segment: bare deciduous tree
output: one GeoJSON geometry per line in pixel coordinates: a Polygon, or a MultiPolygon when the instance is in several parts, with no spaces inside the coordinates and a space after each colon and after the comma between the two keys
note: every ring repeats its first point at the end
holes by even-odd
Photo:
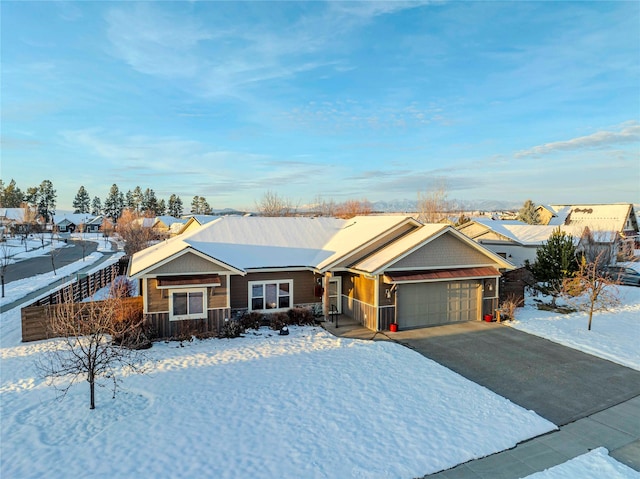
{"type": "Polygon", "coordinates": [[[105,247],[109,241],[109,237],[113,234],[114,230],[114,225],[110,219],[106,217],[104,217],[101,225],[99,229],[102,233],[104,238],[105,238],[105,247]]]}
{"type": "Polygon", "coordinates": [[[372,211],[372,205],[368,200],[364,199],[362,200],[348,200],[338,205],[335,210],[335,215],[339,218],[348,219],[357,216],[370,215],[372,211]]]}
{"type": "Polygon", "coordinates": [[[315,199],[315,209],[318,216],[331,217],[336,216],[337,206],[333,199],[327,200],[319,196],[315,199]]]}
{"type": "Polygon", "coordinates": [[[85,379],[89,384],[90,409],[95,409],[95,384],[101,385],[100,379],[108,379],[112,384],[114,398],[116,393],[120,374],[131,372],[143,373],[146,357],[140,350],[133,347],[139,340],[143,320],[141,309],[122,298],[113,297],[103,301],[93,301],[82,303],[72,303],[71,292],[66,302],[54,307],[48,319],[51,333],[61,338],[59,343],[42,356],[37,365],[44,377],[64,396],[77,381],[85,379]]]}
{"type": "Polygon", "coordinates": [[[423,193],[419,191],[417,205],[418,215],[418,220],[424,223],[439,223],[444,217],[445,219],[450,208],[449,202],[447,199],[447,191],[445,182],[441,182],[431,190],[423,193]]]}
{"type": "Polygon", "coordinates": [[[602,250],[594,260],[590,261],[583,255],[578,270],[572,277],[563,280],[563,291],[575,304],[579,309],[587,311],[589,316],[588,323],[588,330],[591,330],[592,319],[594,311],[599,310],[605,310],[620,303],[616,286],[618,282],[614,280],[605,272],[604,267],[606,264],[606,252],[602,250]]]}
{"type": "Polygon", "coordinates": [[[261,216],[273,217],[294,216],[296,212],[297,208],[290,199],[279,196],[276,192],[270,191],[266,191],[260,201],[256,203],[256,209],[261,216]]]}
{"type": "Polygon", "coordinates": [[[118,233],[125,242],[124,252],[130,256],[139,251],[149,246],[152,241],[158,239],[158,236],[153,228],[144,222],[144,217],[134,211],[129,209],[125,209],[121,217],[118,221],[118,233]]]}

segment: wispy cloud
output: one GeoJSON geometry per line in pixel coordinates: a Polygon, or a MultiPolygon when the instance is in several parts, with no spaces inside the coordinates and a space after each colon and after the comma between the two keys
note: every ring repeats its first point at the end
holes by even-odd
{"type": "Polygon", "coordinates": [[[251,9],[241,14],[236,10],[244,5],[222,2],[207,11],[206,22],[198,21],[193,9],[184,9],[182,14],[175,8],[170,12],[160,3],[142,3],[119,5],[110,9],[105,16],[108,38],[111,44],[113,55],[122,59],[137,71],[166,78],[190,79],[199,87],[197,92],[205,96],[240,96],[243,90],[257,84],[277,79],[293,78],[302,73],[324,68],[340,71],[349,70],[354,67],[345,62],[342,48],[348,48],[347,34],[378,16],[420,6],[423,2],[403,2],[309,3],[291,11],[290,16],[282,17],[267,3],[251,3],[251,9]]]}
{"type": "Polygon", "coordinates": [[[636,122],[627,122],[624,127],[617,131],[599,131],[592,134],[567,140],[548,143],[515,153],[514,158],[539,157],[552,154],[559,152],[573,151],[585,149],[605,148],[625,143],[640,142],[640,125],[636,122]]]}

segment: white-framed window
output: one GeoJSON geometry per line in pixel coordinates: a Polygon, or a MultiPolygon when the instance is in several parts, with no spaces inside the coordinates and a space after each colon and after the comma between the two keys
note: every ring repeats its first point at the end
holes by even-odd
{"type": "Polygon", "coordinates": [[[248,303],[250,311],[259,310],[283,310],[291,308],[293,304],[293,280],[279,280],[275,281],[250,281],[248,285],[249,286],[248,295],[248,303]]]}
{"type": "Polygon", "coordinates": [[[206,317],[207,303],[207,288],[194,288],[192,289],[173,289],[169,291],[170,320],[197,319],[203,319],[206,317]]]}

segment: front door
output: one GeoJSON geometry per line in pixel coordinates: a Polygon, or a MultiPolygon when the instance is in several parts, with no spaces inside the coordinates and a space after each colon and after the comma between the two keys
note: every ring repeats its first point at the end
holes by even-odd
{"type": "Polygon", "coordinates": [[[329,312],[335,314],[336,310],[338,315],[342,313],[341,302],[341,277],[337,276],[338,277],[332,277],[329,282],[329,312]]]}

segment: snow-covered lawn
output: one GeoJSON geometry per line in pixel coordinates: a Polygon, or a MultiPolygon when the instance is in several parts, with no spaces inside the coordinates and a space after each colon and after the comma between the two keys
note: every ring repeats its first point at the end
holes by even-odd
{"type": "Polygon", "coordinates": [[[530,475],[525,479],[572,479],[576,478],[583,479],[636,479],[640,478],[640,473],[617,461],[608,456],[606,448],[598,448],[564,463],[541,472],[530,475]]]}
{"type": "MultiPolygon", "coordinates": [[[[172,478],[176,477],[327,478],[411,478],[440,470],[514,446],[517,442],[556,429],[551,423],[410,350],[394,343],[338,339],[318,327],[291,328],[290,336],[280,336],[266,329],[234,340],[208,339],[184,343],[158,342],[147,353],[151,362],[150,374],[124,377],[124,388],[113,401],[108,388],[97,388],[97,410],[89,411],[87,383],[76,385],[60,403],[55,398],[55,391],[40,378],[33,361],[56,344],[55,340],[2,347],[1,352],[1,430],[2,456],[0,477],[67,477],[172,478]]],[[[13,310],[2,320],[19,322],[19,311],[13,310]]]]}
{"type": "Polygon", "coordinates": [[[525,306],[516,310],[516,320],[504,323],[521,330],[617,363],[640,370],[640,349],[637,344],[640,337],[640,288],[631,286],[619,286],[620,305],[608,311],[598,311],[594,313],[591,331],[587,330],[588,314],[584,312],[577,312],[569,314],[561,314],[537,309],[532,298],[527,296],[525,306]]]}

